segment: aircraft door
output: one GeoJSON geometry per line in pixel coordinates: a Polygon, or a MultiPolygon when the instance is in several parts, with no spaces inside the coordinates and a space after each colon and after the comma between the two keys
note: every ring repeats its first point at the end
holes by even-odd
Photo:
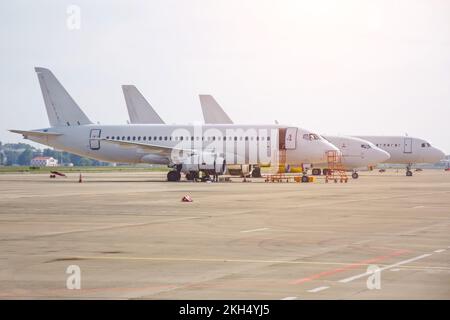
{"type": "Polygon", "coordinates": [[[287,129],[285,128],[280,128],[279,131],[279,150],[285,150],[286,146],[286,133],[287,129]]]}
{"type": "Polygon", "coordinates": [[[404,153],[412,153],[412,138],[404,138],[404,153]]]}
{"type": "Polygon", "coordinates": [[[91,151],[92,150],[99,150],[100,148],[100,141],[101,129],[91,129],[90,134],[90,138],[89,143],[91,151]]]}
{"type": "Polygon", "coordinates": [[[296,149],[297,133],[298,128],[295,127],[291,127],[286,129],[285,144],[285,149],[289,150],[292,149],[296,149]]]}

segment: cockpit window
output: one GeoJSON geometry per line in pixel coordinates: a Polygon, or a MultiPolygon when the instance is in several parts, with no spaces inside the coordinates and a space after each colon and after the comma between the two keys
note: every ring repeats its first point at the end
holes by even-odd
{"type": "Polygon", "coordinates": [[[421,146],[421,147],[425,148],[423,147],[430,147],[432,146],[428,143],[422,143],[421,146]]]}
{"type": "Polygon", "coordinates": [[[372,147],[368,144],[363,144],[362,143],[361,148],[365,149],[369,149],[372,147]]]}
{"type": "Polygon", "coordinates": [[[311,133],[307,134],[305,134],[303,135],[303,139],[312,141],[313,140],[320,140],[320,138],[317,134],[311,133]]]}

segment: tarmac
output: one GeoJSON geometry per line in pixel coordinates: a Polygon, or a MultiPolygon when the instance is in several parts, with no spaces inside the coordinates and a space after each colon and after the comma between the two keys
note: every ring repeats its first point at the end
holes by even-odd
{"type": "Polygon", "coordinates": [[[78,173],[52,179],[42,174],[0,174],[0,299],[58,298],[71,299],[301,299],[450,299],[450,172],[427,170],[406,178],[403,170],[382,172],[362,172],[357,180],[349,179],[349,183],[327,183],[321,178],[312,183],[264,183],[262,178],[243,183],[241,179],[221,183],[165,182],[165,173],[136,172],[93,173],[83,174],[83,183],[78,183],[78,173]],[[191,195],[193,202],[181,202],[183,195],[191,195]]]}

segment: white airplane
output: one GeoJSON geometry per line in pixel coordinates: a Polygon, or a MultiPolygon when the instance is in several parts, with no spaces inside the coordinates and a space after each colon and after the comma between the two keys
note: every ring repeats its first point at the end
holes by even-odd
{"type": "Polygon", "coordinates": [[[51,127],[33,130],[9,130],[15,133],[22,134],[24,138],[65,151],[103,161],[116,162],[165,164],[174,169],[167,174],[168,181],[180,181],[182,171],[191,179],[201,171],[208,173],[212,172],[215,176],[226,172],[226,164],[254,164],[282,161],[283,163],[295,165],[324,162],[326,150],[339,151],[336,147],[313,132],[302,128],[277,125],[206,125],[202,126],[154,124],[106,125],[92,123],[56,78],[50,70],[43,68],[35,68],[39,81],[51,127]]]}
{"type": "MultiPolygon", "coordinates": [[[[344,170],[353,171],[352,176],[355,179],[359,177],[357,170],[374,166],[383,161],[389,159],[389,154],[375,146],[371,143],[358,138],[339,136],[321,136],[339,148],[342,154],[342,163],[344,170]]],[[[142,95],[137,90],[134,86],[125,86],[135,90],[124,90],[125,99],[132,123],[158,123],[162,121],[156,112],[142,95]],[[136,101],[136,103],[130,103],[130,101],[136,101]],[[139,115],[138,117],[132,115],[139,115]]],[[[233,124],[233,122],[223,109],[211,95],[199,95],[201,105],[205,123],[208,124],[233,124]]],[[[327,170],[328,163],[313,164],[312,175],[321,175],[321,169],[327,170]]],[[[252,172],[250,168],[234,168],[234,171],[240,175],[252,172]]],[[[260,175],[259,168],[253,168],[255,176],[260,175]]]]}
{"type": "Polygon", "coordinates": [[[389,153],[391,157],[384,163],[399,164],[406,164],[406,176],[412,176],[411,166],[414,164],[423,163],[434,163],[438,162],[445,157],[445,153],[433,146],[428,142],[422,139],[408,136],[358,136],[358,137],[369,141],[389,153]]]}
{"type": "MultiPolygon", "coordinates": [[[[134,85],[123,85],[122,87],[130,119],[130,123],[151,124],[160,123],[164,123],[164,122],[155,110],[134,85]]],[[[227,166],[229,174],[233,175],[246,176],[252,173],[260,177],[260,170],[256,166],[248,165],[239,165],[235,166],[229,165],[227,166]]],[[[216,118],[206,119],[205,124],[233,124],[231,120],[225,112],[220,107],[216,110],[218,114],[213,116],[216,118]]],[[[211,96],[200,96],[206,99],[211,96]]]]}
{"type": "MultiPolygon", "coordinates": [[[[352,176],[355,180],[360,176],[356,171],[374,166],[381,162],[388,160],[390,156],[389,153],[385,152],[368,141],[358,138],[342,136],[321,135],[324,138],[337,147],[341,153],[341,163],[344,170],[353,171],[352,176]]],[[[205,121],[205,123],[223,123],[232,124],[233,122],[214,98],[210,95],[199,95],[202,110],[205,121]]],[[[327,170],[329,165],[326,161],[322,163],[313,163],[312,175],[321,175],[321,169],[327,170]]]]}
{"type": "MultiPolygon", "coordinates": [[[[358,171],[365,170],[385,161],[390,158],[390,154],[387,152],[377,147],[369,141],[354,137],[344,136],[340,136],[322,135],[322,137],[330,142],[340,150],[342,155],[341,162],[342,168],[347,171],[352,171],[352,178],[356,180],[359,176],[358,171]]],[[[320,170],[323,169],[325,175],[328,168],[328,163],[323,163],[321,164],[315,164],[312,170],[312,175],[319,175],[321,174],[320,170]]]]}

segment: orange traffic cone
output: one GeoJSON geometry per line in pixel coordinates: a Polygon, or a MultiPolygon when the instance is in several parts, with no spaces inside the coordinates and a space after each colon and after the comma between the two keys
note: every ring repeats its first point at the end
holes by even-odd
{"type": "Polygon", "coordinates": [[[182,197],[181,201],[184,202],[193,202],[193,199],[188,195],[186,195],[182,197]]]}

